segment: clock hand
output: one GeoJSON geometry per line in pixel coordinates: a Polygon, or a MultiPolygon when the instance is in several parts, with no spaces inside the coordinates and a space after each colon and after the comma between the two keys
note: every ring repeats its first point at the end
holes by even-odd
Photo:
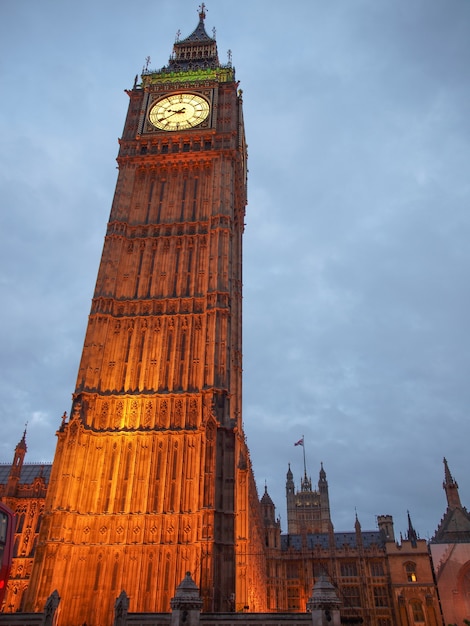
{"type": "Polygon", "coordinates": [[[166,119],[168,119],[174,115],[177,114],[185,113],[185,108],[183,107],[182,109],[178,110],[174,110],[168,109],[167,111],[171,112],[170,113],[170,115],[162,117],[158,119],[159,122],[163,121],[166,119]]]}

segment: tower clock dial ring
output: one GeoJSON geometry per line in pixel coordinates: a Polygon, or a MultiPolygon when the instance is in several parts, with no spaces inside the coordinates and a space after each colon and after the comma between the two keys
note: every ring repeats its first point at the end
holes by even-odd
{"type": "Polygon", "coordinates": [[[191,93],[177,93],[165,97],[157,101],[150,109],[148,116],[150,123],[155,127],[161,130],[168,131],[173,131],[184,130],[195,127],[202,123],[208,117],[210,110],[209,102],[200,95],[191,93]]]}

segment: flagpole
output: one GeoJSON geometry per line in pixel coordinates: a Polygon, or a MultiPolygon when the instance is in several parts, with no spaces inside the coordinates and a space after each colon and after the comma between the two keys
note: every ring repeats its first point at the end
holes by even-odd
{"type": "Polygon", "coordinates": [[[302,435],[302,438],[294,444],[296,446],[301,445],[303,449],[304,473],[304,479],[307,480],[306,465],[306,457],[305,450],[304,435],[302,435]]]}
{"type": "Polygon", "coordinates": [[[302,444],[303,452],[304,470],[304,477],[307,478],[306,469],[306,463],[305,446],[305,442],[304,435],[302,435],[302,444]]]}

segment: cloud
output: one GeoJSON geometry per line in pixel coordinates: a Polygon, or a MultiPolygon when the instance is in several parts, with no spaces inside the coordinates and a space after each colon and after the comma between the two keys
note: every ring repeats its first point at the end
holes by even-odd
{"type": "MultiPolygon", "coordinates": [[[[289,461],[299,486],[304,459],[293,443],[305,434],[308,471],[315,483],[322,460],[329,480],[332,515],[337,530],[352,529],[356,507],[363,528],[375,528],[375,516],[387,512],[397,517],[396,529],[405,528],[408,508],[421,535],[432,534],[444,510],[442,458],[445,454],[460,484],[462,501],[469,501],[468,464],[464,442],[468,440],[469,372],[469,168],[468,75],[470,8],[464,0],[385,4],[364,0],[353,3],[299,2],[289,10],[279,0],[233,3],[223,0],[208,7],[207,28],[216,25],[220,59],[230,47],[244,94],[244,108],[249,149],[249,192],[244,249],[244,422],[258,483],[266,483],[286,527],[284,481],[289,461]]],[[[137,12],[123,2],[82,3],[71,6],[49,2],[8,5],[1,28],[1,75],[8,97],[4,98],[0,155],[1,212],[0,287],[2,297],[0,407],[5,436],[0,444],[1,460],[8,462],[28,420],[28,459],[52,459],[61,414],[69,410],[101,248],[116,181],[115,159],[126,112],[128,89],[150,54],[153,68],[166,64],[177,29],[189,34],[196,24],[197,12],[181,0],[154,5],[145,1],[137,12]]]]}

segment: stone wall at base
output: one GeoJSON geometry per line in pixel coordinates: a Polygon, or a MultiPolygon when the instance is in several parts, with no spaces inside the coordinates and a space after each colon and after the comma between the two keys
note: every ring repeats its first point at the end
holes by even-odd
{"type": "Polygon", "coordinates": [[[0,626],[42,626],[44,617],[44,613],[0,613],[0,626]]]}
{"type": "MultiPolygon", "coordinates": [[[[311,614],[283,614],[261,613],[252,614],[248,613],[222,613],[212,614],[208,613],[200,615],[200,626],[310,626],[312,619],[311,614]]],[[[160,614],[144,613],[128,613],[125,622],[125,626],[170,626],[171,620],[171,613],[160,614]]],[[[17,613],[15,614],[0,614],[0,626],[43,626],[44,613],[17,613]]]]}

